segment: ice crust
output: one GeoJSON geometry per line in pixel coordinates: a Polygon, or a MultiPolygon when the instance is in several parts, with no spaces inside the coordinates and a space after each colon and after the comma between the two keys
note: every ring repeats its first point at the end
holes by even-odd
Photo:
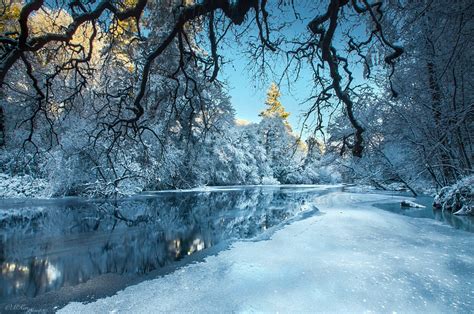
{"type": "Polygon", "coordinates": [[[87,304],[71,303],[59,311],[63,313],[83,313],[126,312],[142,313],[165,312],[304,312],[325,312],[352,313],[371,312],[384,313],[393,312],[466,313],[474,311],[474,241],[472,233],[456,230],[430,219],[416,219],[387,212],[371,207],[370,203],[392,201],[394,197],[372,194],[359,194],[335,192],[319,198],[316,205],[324,214],[297,221],[278,230],[266,241],[244,241],[233,244],[230,249],[208,257],[202,262],[189,265],[165,276],[129,287],[113,296],[87,304]]]}

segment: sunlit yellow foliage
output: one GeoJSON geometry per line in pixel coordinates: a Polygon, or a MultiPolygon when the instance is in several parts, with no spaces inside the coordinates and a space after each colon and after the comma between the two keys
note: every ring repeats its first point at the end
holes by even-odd
{"type": "Polygon", "coordinates": [[[286,121],[290,114],[290,113],[286,112],[283,106],[279,100],[281,94],[278,87],[275,83],[272,83],[267,93],[267,98],[265,102],[267,106],[265,110],[260,113],[260,116],[267,117],[279,117],[286,121]]]}
{"type": "Polygon", "coordinates": [[[20,13],[22,7],[20,3],[9,2],[5,1],[0,4],[0,14],[1,12],[0,21],[0,34],[5,34],[5,33],[18,31],[19,25],[18,20],[20,13]]]}
{"type": "MultiPolygon", "coordinates": [[[[135,18],[130,18],[126,20],[119,20],[113,25],[112,26],[110,30],[113,35],[117,37],[126,37],[126,33],[127,34],[133,33],[138,31],[138,30],[135,18]]],[[[122,10],[126,10],[132,8],[137,5],[138,0],[124,0],[121,4],[122,10]]],[[[126,40],[126,38],[125,38],[121,38],[119,39],[126,40]]]]}
{"type": "MultiPolygon", "coordinates": [[[[55,49],[47,49],[37,54],[37,59],[41,64],[45,65],[52,60],[59,62],[65,62],[73,58],[78,59],[86,59],[91,52],[91,59],[89,64],[94,65],[98,64],[101,58],[100,53],[104,45],[99,27],[96,27],[96,36],[92,42],[92,52],[91,49],[91,40],[94,30],[92,23],[84,23],[78,28],[68,46],[59,44],[55,49]]],[[[71,16],[65,10],[52,10],[44,9],[33,14],[28,20],[28,24],[31,37],[44,35],[48,33],[63,33],[65,29],[73,20],[71,16]]]]}
{"type": "MultiPolygon", "coordinates": [[[[116,61],[126,68],[131,72],[135,69],[134,64],[131,59],[127,52],[127,48],[133,43],[134,34],[138,33],[138,27],[137,22],[134,18],[130,18],[126,20],[117,20],[111,25],[110,29],[110,33],[114,42],[112,45],[112,50],[114,54],[116,61]]],[[[125,0],[120,3],[120,8],[123,10],[131,9],[137,5],[138,0],[125,0]]]]}

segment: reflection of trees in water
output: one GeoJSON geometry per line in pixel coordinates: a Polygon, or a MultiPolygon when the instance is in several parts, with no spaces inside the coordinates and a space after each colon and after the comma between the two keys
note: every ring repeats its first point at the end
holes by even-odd
{"type": "Polygon", "coordinates": [[[74,285],[104,273],[145,273],[158,268],[227,239],[252,237],[264,230],[277,224],[300,211],[300,204],[306,199],[317,196],[314,192],[306,193],[285,193],[278,189],[270,190],[255,188],[236,191],[217,192],[167,193],[148,198],[136,198],[119,201],[106,201],[90,203],[73,203],[55,205],[44,210],[42,214],[31,219],[4,222],[3,243],[0,285],[0,297],[21,294],[33,296],[68,285],[74,285]]]}
{"type": "Polygon", "coordinates": [[[455,228],[471,232],[474,232],[474,218],[469,216],[463,216],[453,215],[451,212],[445,211],[438,209],[433,209],[433,213],[435,217],[435,219],[439,221],[446,222],[455,228]]]}

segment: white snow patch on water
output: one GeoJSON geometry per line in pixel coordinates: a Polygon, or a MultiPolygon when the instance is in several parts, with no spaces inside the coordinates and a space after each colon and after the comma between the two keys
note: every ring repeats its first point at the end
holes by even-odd
{"type": "Polygon", "coordinates": [[[473,235],[441,225],[430,219],[415,219],[372,208],[369,203],[393,201],[393,197],[373,194],[331,193],[318,199],[317,206],[324,214],[293,223],[276,232],[268,241],[253,242],[249,241],[235,243],[230,249],[208,257],[202,262],[189,265],[165,276],[129,287],[113,296],[101,299],[89,304],[71,303],[60,311],[65,313],[137,312],[141,313],[166,312],[326,312],[348,313],[361,312],[416,312],[433,313],[472,312],[474,308],[474,254],[473,235]]]}
{"type": "Polygon", "coordinates": [[[419,204],[409,200],[402,200],[400,204],[402,208],[426,208],[426,206],[419,204]]]}

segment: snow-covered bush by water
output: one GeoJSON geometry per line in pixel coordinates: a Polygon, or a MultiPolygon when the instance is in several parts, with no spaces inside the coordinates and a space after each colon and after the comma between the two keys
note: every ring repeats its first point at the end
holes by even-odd
{"type": "Polygon", "coordinates": [[[435,198],[433,206],[440,209],[449,211],[455,214],[460,215],[474,215],[474,174],[461,180],[457,183],[453,185],[449,186],[443,188],[435,198]]]}

